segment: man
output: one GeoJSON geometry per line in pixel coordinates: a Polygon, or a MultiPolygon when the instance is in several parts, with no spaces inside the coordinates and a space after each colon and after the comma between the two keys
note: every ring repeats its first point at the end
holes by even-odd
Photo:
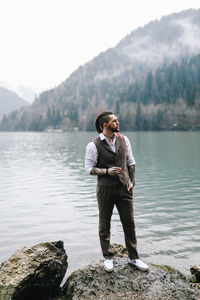
{"type": "Polygon", "coordinates": [[[130,143],[127,137],[118,134],[119,130],[119,123],[115,115],[110,111],[103,111],[98,116],[95,122],[95,126],[99,136],[87,145],[86,150],[85,164],[86,172],[89,174],[98,176],[97,191],[97,196],[99,212],[99,234],[102,251],[104,258],[104,267],[107,272],[112,272],[113,268],[113,257],[114,253],[110,244],[110,227],[112,212],[115,204],[116,205],[124,231],[125,241],[129,256],[128,259],[128,263],[142,270],[147,270],[148,266],[139,259],[137,248],[133,210],[133,189],[135,185],[135,161],[132,152],[130,143]]]}

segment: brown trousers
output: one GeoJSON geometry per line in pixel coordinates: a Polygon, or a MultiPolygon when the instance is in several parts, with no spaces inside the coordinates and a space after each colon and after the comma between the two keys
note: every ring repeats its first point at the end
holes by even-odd
{"type": "Polygon", "coordinates": [[[97,198],[99,210],[99,237],[103,255],[106,259],[114,256],[110,242],[110,235],[111,219],[114,205],[116,205],[120,218],[123,228],[125,237],[125,241],[129,256],[131,259],[135,259],[139,258],[137,250],[137,242],[135,230],[134,214],[133,205],[133,196],[132,191],[128,191],[126,186],[119,184],[119,186],[109,187],[101,186],[97,185],[97,198]]]}

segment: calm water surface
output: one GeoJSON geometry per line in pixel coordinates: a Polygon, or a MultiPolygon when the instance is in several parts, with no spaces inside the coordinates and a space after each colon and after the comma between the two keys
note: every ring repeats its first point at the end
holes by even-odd
{"type": "MultiPolygon", "coordinates": [[[[26,245],[31,245],[44,241],[63,240],[68,257],[69,265],[68,273],[96,259],[101,258],[101,254],[98,237],[98,213],[95,193],[96,185],[96,178],[85,174],[84,167],[85,147],[88,141],[95,137],[95,133],[75,133],[0,133],[0,262],[6,259],[17,250],[26,245]]],[[[136,227],[138,240],[138,247],[140,255],[145,261],[160,264],[169,264],[188,274],[190,265],[200,264],[200,132],[144,132],[130,133],[125,133],[130,139],[137,165],[137,184],[134,194],[136,227]]],[[[112,242],[124,244],[122,228],[116,209],[112,219],[112,242]]]]}

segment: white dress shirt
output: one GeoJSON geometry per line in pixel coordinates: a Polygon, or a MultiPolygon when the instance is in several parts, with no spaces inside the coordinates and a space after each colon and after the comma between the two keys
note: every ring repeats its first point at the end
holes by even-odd
{"type": "MultiPolygon", "coordinates": [[[[96,146],[94,143],[95,142],[89,142],[86,148],[85,165],[85,169],[87,174],[90,174],[91,169],[97,165],[98,154],[96,146]]],[[[131,145],[129,140],[126,136],[122,136],[124,137],[127,150],[127,167],[131,165],[136,165],[135,160],[133,156],[132,151],[131,145]]],[[[101,134],[99,135],[101,140],[105,139],[108,144],[111,148],[113,152],[116,152],[116,134],[114,134],[114,138],[112,144],[106,137],[103,133],[99,133],[101,134]]]]}

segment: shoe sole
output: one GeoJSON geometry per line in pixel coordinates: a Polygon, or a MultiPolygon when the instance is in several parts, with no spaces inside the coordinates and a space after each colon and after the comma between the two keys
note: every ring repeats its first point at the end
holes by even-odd
{"type": "Polygon", "coordinates": [[[108,269],[105,267],[104,266],[105,271],[109,273],[110,273],[114,270],[112,269],[108,269]]]}
{"type": "Polygon", "coordinates": [[[149,270],[149,266],[148,268],[143,268],[139,267],[134,264],[130,262],[127,263],[132,266],[137,268],[138,269],[142,271],[148,271],[149,270]]]}

